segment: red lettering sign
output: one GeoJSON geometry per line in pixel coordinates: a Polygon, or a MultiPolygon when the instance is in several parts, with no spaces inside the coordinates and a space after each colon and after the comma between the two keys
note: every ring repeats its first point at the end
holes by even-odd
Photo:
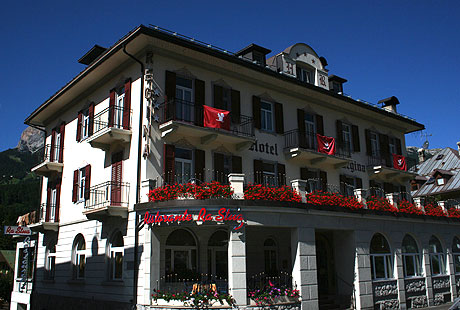
{"type": "Polygon", "coordinates": [[[7,235],[31,235],[32,233],[29,227],[23,226],[5,226],[4,229],[4,234],[7,235]]]}

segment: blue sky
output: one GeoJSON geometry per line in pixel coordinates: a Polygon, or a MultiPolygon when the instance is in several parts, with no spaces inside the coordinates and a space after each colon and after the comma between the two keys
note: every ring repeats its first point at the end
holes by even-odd
{"type": "MultiPolygon", "coordinates": [[[[0,125],[0,150],[15,147],[25,126],[22,121],[36,108],[84,68],[77,60],[95,44],[108,47],[139,24],[154,24],[235,52],[253,42],[277,52],[297,42],[307,43],[328,60],[330,73],[349,79],[343,90],[353,96],[373,103],[393,95],[400,99],[399,112],[412,117],[426,126],[431,147],[455,147],[460,138],[460,89],[457,75],[460,71],[460,18],[460,1],[227,1],[77,1],[8,1],[3,3],[0,15],[0,27],[3,42],[0,51],[0,125]]],[[[405,137],[408,145],[421,146],[424,140],[420,134],[410,134],[405,137]]]]}

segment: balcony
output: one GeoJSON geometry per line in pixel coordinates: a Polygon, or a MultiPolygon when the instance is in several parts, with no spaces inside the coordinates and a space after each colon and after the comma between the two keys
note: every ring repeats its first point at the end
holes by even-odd
{"type": "Polygon", "coordinates": [[[28,226],[32,231],[44,233],[46,231],[58,231],[59,225],[59,208],[56,204],[52,204],[42,203],[40,209],[39,216],[35,222],[31,222],[28,226]]]}
{"type": "Polygon", "coordinates": [[[370,179],[375,180],[385,181],[386,182],[391,181],[395,181],[406,182],[414,178],[418,174],[411,172],[397,169],[393,167],[393,161],[391,156],[381,156],[368,156],[368,167],[367,169],[370,179]]]}
{"type": "Polygon", "coordinates": [[[115,106],[107,108],[94,116],[93,130],[93,134],[89,136],[86,140],[93,147],[101,149],[106,151],[109,150],[111,145],[128,143],[130,142],[132,133],[131,128],[131,124],[132,110],[125,110],[121,107],[115,106]]]}
{"type": "Polygon", "coordinates": [[[336,151],[334,155],[330,155],[318,152],[318,148],[316,134],[312,132],[308,132],[302,133],[297,129],[286,131],[284,135],[285,143],[284,151],[287,159],[295,162],[304,163],[308,162],[310,165],[321,166],[332,166],[336,169],[340,168],[348,164],[351,160],[351,154],[350,150],[336,146],[336,151]]]}
{"type": "Polygon", "coordinates": [[[215,145],[230,144],[238,151],[248,149],[255,141],[253,122],[252,118],[244,115],[239,115],[238,123],[231,122],[230,130],[215,128],[203,127],[204,115],[203,106],[197,106],[192,102],[175,99],[163,103],[158,111],[160,119],[159,120],[160,124],[159,127],[162,137],[169,141],[176,141],[182,137],[197,138],[202,145],[215,145]]]}
{"type": "Polygon", "coordinates": [[[48,144],[34,153],[40,163],[36,166],[31,169],[31,171],[41,176],[49,177],[55,174],[62,174],[63,167],[62,156],[61,152],[63,152],[63,148],[60,148],[59,145],[54,145],[48,144]]]}
{"type": "Polygon", "coordinates": [[[127,218],[129,202],[129,190],[130,186],[129,183],[123,182],[115,182],[109,181],[90,188],[89,198],[85,202],[85,207],[83,213],[89,219],[94,219],[101,220],[110,216],[127,218]]]}

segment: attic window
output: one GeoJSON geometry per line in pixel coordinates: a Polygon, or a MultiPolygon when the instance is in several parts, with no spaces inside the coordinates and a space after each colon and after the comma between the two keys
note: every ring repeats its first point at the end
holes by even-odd
{"type": "Polygon", "coordinates": [[[445,183],[445,179],[441,177],[442,178],[438,178],[437,181],[437,185],[440,186],[444,185],[445,183]]]}
{"type": "Polygon", "coordinates": [[[436,160],[441,160],[442,159],[444,155],[442,154],[438,154],[436,158],[436,160]]]}

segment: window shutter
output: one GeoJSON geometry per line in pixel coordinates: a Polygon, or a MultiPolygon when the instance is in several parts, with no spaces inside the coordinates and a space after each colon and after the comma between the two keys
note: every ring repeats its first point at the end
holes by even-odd
{"type": "Polygon", "coordinates": [[[396,138],[396,145],[397,153],[398,155],[402,155],[402,147],[401,140],[396,138]]]}
{"type": "Polygon", "coordinates": [[[276,103],[274,104],[275,110],[275,125],[276,133],[280,134],[284,134],[284,122],[283,109],[283,105],[280,103],[276,103]]]}
{"type": "Polygon", "coordinates": [[[308,168],[304,167],[303,167],[301,168],[300,169],[300,179],[303,180],[308,180],[308,168]]]}
{"type": "Polygon", "coordinates": [[[94,127],[94,113],[95,103],[93,102],[92,101],[89,107],[89,123],[88,134],[90,137],[93,133],[94,127]]]}
{"type": "Polygon", "coordinates": [[[164,149],[164,161],[163,165],[164,169],[164,181],[169,184],[173,184],[175,181],[174,175],[175,171],[175,145],[165,144],[164,149]]]}
{"type": "Polygon", "coordinates": [[[195,168],[195,178],[203,182],[207,181],[206,180],[205,175],[205,151],[197,149],[195,149],[195,157],[194,155],[195,162],[194,160],[195,168]]]}
{"type": "Polygon", "coordinates": [[[125,94],[123,112],[123,119],[122,123],[123,125],[123,129],[129,130],[130,129],[131,99],[131,79],[127,79],[125,83],[124,90],[125,88],[125,94]]]}
{"type": "Polygon", "coordinates": [[[368,156],[371,156],[372,154],[372,149],[370,135],[370,131],[369,129],[365,129],[365,133],[366,147],[366,152],[368,156]]]}
{"type": "Polygon", "coordinates": [[[63,122],[60,126],[60,138],[59,153],[59,157],[58,161],[61,163],[63,163],[63,159],[65,135],[65,123],[63,122]]]}
{"type": "Polygon", "coordinates": [[[260,160],[254,160],[254,183],[257,184],[262,184],[263,182],[263,162],[260,160]]]}
{"type": "Polygon", "coordinates": [[[214,85],[213,88],[214,88],[214,92],[213,96],[214,98],[214,108],[221,109],[223,109],[223,89],[222,87],[218,85],[214,85]]]}
{"type": "Polygon", "coordinates": [[[336,123],[336,133],[337,137],[336,138],[338,147],[341,148],[343,147],[343,129],[342,122],[339,120],[337,120],[336,123]]]}
{"type": "Polygon", "coordinates": [[[321,115],[317,114],[316,115],[316,132],[321,135],[324,135],[324,131],[323,118],[321,115]]]}
{"type": "Polygon", "coordinates": [[[278,162],[277,166],[278,182],[278,186],[282,186],[286,185],[286,176],[285,165],[283,164],[279,164],[278,162]]]}
{"type": "Polygon", "coordinates": [[[258,129],[261,129],[261,102],[259,97],[255,96],[253,96],[253,103],[252,107],[253,111],[253,115],[254,127],[258,129]]]}
{"type": "Polygon", "coordinates": [[[175,73],[170,71],[166,71],[165,84],[165,90],[166,100],[164,101],[174,101],[175,97],[176,89],[176,75],[175,73]]]}
{"type": "Polygon", "coordinates": [[[232,89],[231,92],[231,121],[236,124],[239,124],[240,122],[241,109],[240,98],[240,92],[236,90],[232,89]]]}
{"type": "Polygon", "coordinates": [[[47,199],[45,215],[45,221],[48,222],[49,220],[49,215],[51,208],[51,204],[50,206],[51,200],[51,191],[52,191],[50,179],[48,177],[47,194],[47,199]]]}
{"type": "Polygon", "coordinates": [[[232,173],[242,173],[242,157],[238,156],[232,156],[232,173]]]}
{"type": "Polygon", "coordinates": [[[325,171],[320,171],[319,174],[320,175],[321,189],[322,191],[326,192],[328,191],[327,180],[327,172],[325,171]]]}
{"type": "Polygon", "coordinates": [[[352,125],[352,133],[353,151],[356,152],[360,152],[360,143],[359,134],[359,130],[358,126],[354,125],[352,125]]]}
{"type": "Polygon", "coordinates": [[[358,189],[362,189],[363,187],[362,179],[357,177],[356,179],[355,177],[356,183],[356,188],[358,189]]]}
{"type": "Polygon", "coordinates": [[[78,113],[77,122],[77,128],[76,137],[76,141],[80,141],[81,140],[82,124],[82,116],[83,118],[82,112],[80,112],[78,113]]]}
{"type": "Polygon", "coordinates": [[[195,100],[194,104],[195,108],[195,125],[199,126],[203,126],[204,115],[203,106],[205,103],[205,82],[201,80],[195,79],[195,100]]]}
{"type": "Polygon", "coordinates": [[[298,138],[299,146],[302,148],[306,148],[307,145],[306,140],[306,136],[305,117],[305,111],[301,109],[297,109],[297,113],[298,133],[298,138]]]}
{"type": "Polygon", "coordinates": [[[224,175],[224,155],[220,153],[214,153],[214,180],[219,182],[223,182],[227,180],[226,179],[224,175]]]}
{"type": "Polygon", "coordinates": [[[108,127],[113,127],[114,123],[115,111],[115,98],[116,92],[115,94],[115,89],[113,89],[110,91],[109,100],[109,114],[108,127]]]}
{"type": "Polygon", "coordinates": [[[87,165],[85,168],[85,189],[84,196],[85,200],[88,200],[90,197],[90,192],[91,174],[91,165],[87,165]]]}
{"type": "Polygon", "coordinates": [[[49,161],[53,162],[54,160],[55,151],[56,135],[56,129],[52,129],[51,136],[50,154],[48,154],[49,156],[49,161]]]}
{"type": "Polygon", "coordinates": [[[73,185],[72,198],[72,202],[77,202],[78,198],[78,194],[79,186],[78,182],[79,174],[79,170],[75,170],[74,172],[73,179],[73,185]]]}

